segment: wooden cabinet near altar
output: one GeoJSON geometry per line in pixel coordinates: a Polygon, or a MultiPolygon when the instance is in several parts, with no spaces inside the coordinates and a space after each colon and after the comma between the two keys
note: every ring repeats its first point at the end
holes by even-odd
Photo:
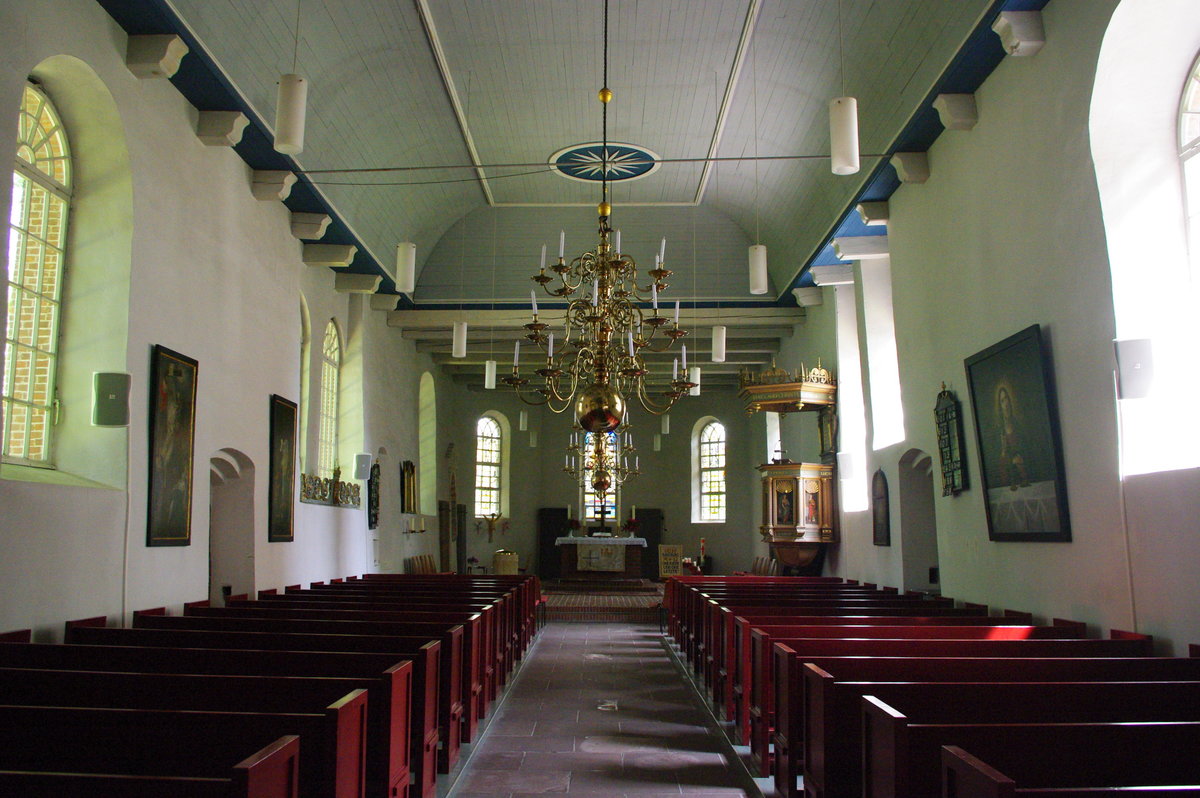
{"type": "Polygon", "coordinates": [[[830,464],[774,462],[758,466],[762,483],[762,521],[759,532],[771,545],[772,555],[783,564],[798,567],[806,566],[815,557],[821,544],[837,541],[834,487],[834,466],[830,464]]]}

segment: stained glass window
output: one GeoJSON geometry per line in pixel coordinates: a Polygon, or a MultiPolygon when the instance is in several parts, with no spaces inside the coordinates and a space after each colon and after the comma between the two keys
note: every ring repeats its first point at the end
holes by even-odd
{"type": "Polygon", "coordinates": [[[7,322],[5,335],[3,384],[0,397],[4,407],[3,456],[6,461],[46,467],[51,465],[51,434],[53,426],[61,301],[72,172],[68,142],[59,117],[49,98],[38,87],[26,84],[19,112],[18,135],[13,181],[8,252],[7,322]]]}
{"type": "Polygon", "coordinates": [[[726,435],[724,426],[720,422],[713,421],[703,427],[699,437],[699,475],[700,521],[724,521],[726,517],[726,487],[725,478],[726,456],[726,435]]]}
{"type": "MultiPolygon", "coordinates": [[[[593,475],[592,470],[586,469],[583,476],[582,497],[583,515],[585,520],[597,520],[601,518],[601,505],[600,496],[592,489],[593,475]]],[[[604,493],[603,512],[606,525],[611,519],[616,520],[618,501],[618,488],[614,485],[604,493]]],[[[619,452],[617,432],[603,433],[609,462],[616,463],[619,452]]],[[[594,445],[593,438],[594,433],[586,433],[584,439],[584,453],[591,452],[594,445]]]]}
{"type": "Polygon", "coordinates": [[[477,423],[476,439],[475,500],[475,517],[483,517],[501,512],[501,497],[502,437],[501,428],[497,420],[489,416],[482,416],[477,423]]]}

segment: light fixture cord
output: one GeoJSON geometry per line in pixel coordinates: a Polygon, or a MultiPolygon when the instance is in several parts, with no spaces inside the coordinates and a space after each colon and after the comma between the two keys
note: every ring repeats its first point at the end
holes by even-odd
{"type": "Polygon", "coordinates": [[[759,154],[758,143],[757,75],[757,41],[753,44],[752,67],[752,92],[754,123],[754,153],[755,207],[756,245],[761,243],[759,219],[759,183],[758,158],[759,154]]]}
{"type": "Polygon", "coordinates": [[[842,21],[842,0],[838,0],[837,8],[838,22],[839,56],[839,70],[841,78],[841,96],[846,97],[844,55],[844,45],[842,21]]]}
{"type": "Polygon", "coordinates": [[[495,286],[497,265],[496,261],[497,247],[497,228],[498,210],[494,209],[493,218],[492,266],[491,305],[491,309],[493,313],[493,322],[489,329],[489,359],[493,359],[494,336],[495,326],[494,320],[495,300],[495,286]]]}
{"type": "Polygon", "coordinates": [[[297,70],[298,56],[298,48],[300,32],[301,4],[302,0],[297,0],[296,9],[296,17],[293,58],[292,73],[295,74],[297,70]]]}
{"type": "MultiPolygon", "coordinates": [[[[602,201],[607,201],[608,192],[607,183],[608,164],[607,135],[607,112],[608,102],[602,102],[602,201]]],[[[603,43],[602,66],[602,89],[608,89],[608,65],[609,1],[605,0],[603,10],[603,43]]]]}

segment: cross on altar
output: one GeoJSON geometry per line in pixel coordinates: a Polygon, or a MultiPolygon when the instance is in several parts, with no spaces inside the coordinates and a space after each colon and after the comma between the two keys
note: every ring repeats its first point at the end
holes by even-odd
{"type": "Polygon", "coordinates": [[[594,566],[600,558],[600,552],[590,547],[587,549],[579,553],[579,558],[590,566],[594,566]]]}

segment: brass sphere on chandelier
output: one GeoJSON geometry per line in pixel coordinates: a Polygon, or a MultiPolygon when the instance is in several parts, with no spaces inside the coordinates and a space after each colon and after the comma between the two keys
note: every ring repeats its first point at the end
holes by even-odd
{"type": "Polygon", "coordinates": [[[593,383],[583,390],[576,399],[575,410],[577,423],[586,432],[603,433],[615,430],[623,422],[626,410],[624,397],[615,387],[606,383],[593,383]]]}

